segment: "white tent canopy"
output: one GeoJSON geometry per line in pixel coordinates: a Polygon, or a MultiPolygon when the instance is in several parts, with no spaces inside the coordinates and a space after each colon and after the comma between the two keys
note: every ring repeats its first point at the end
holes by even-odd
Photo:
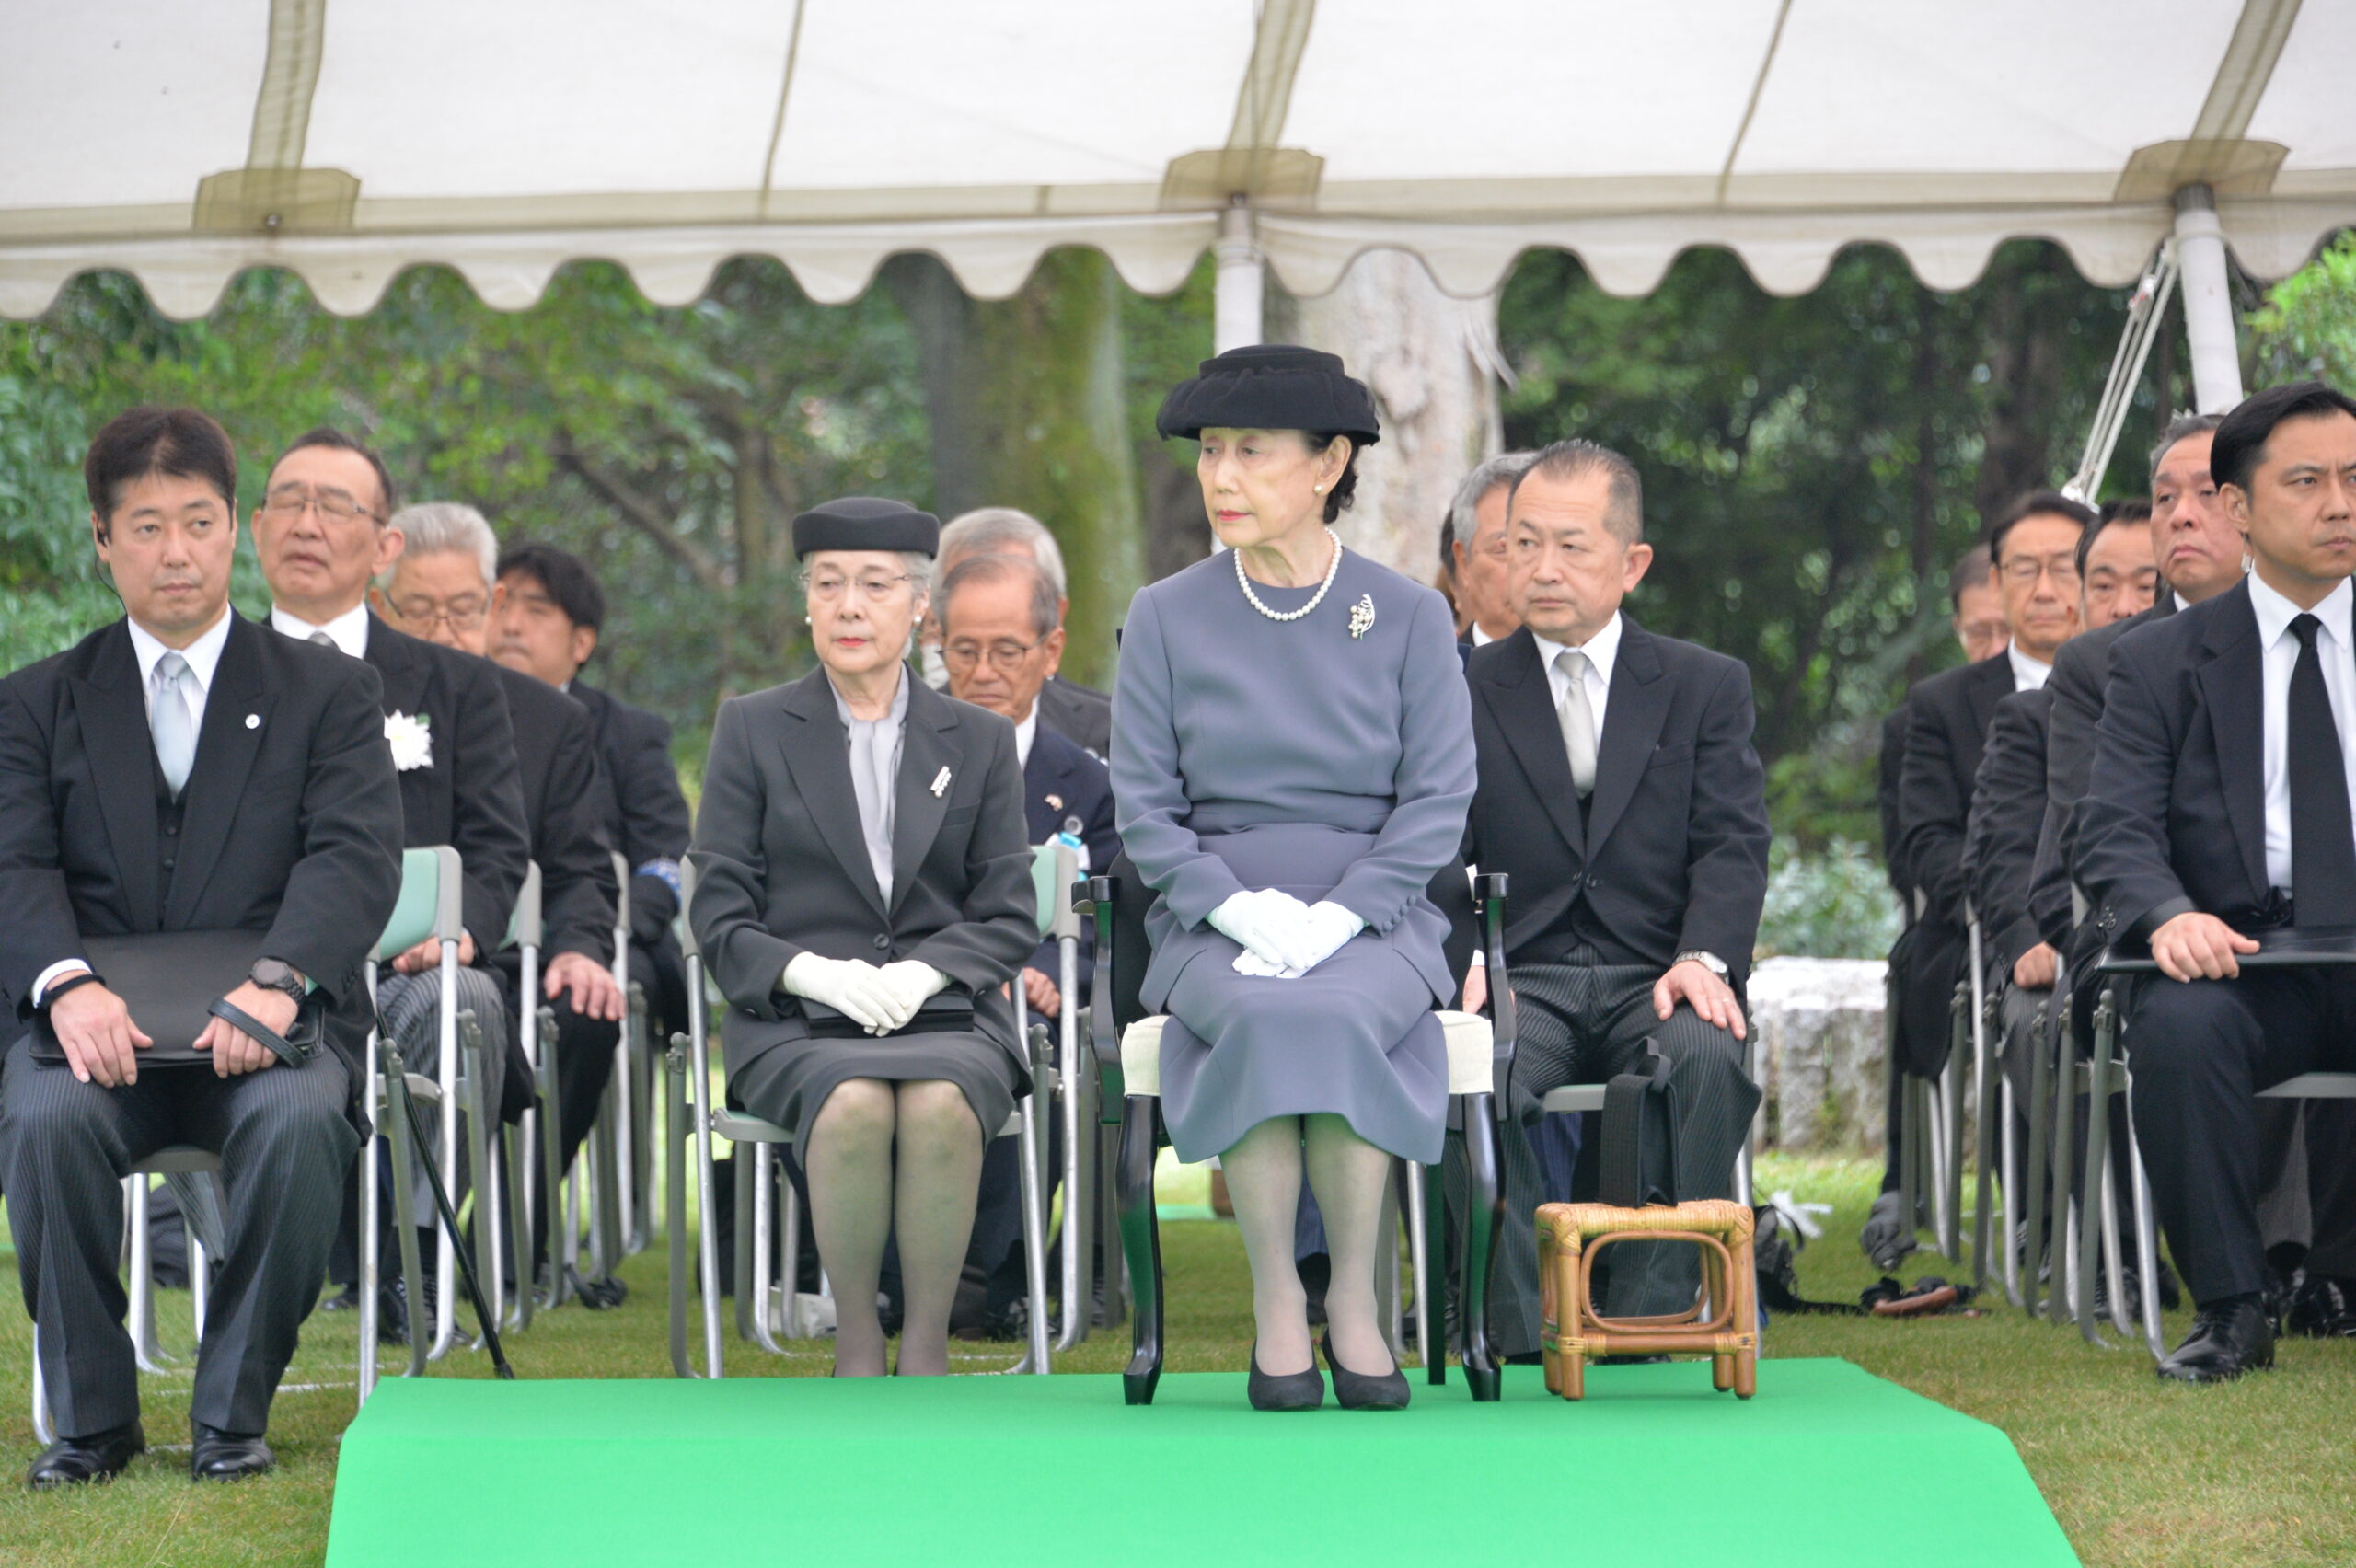
{"type": "Polygon", "coordinates": [[[1968,284],[2005,238],[2050,237],[2097,283],[2131,282],[2177,221],[2177,191],[2205,186],[2240,266],[2265,279],[2296,269],[2327,231],[2356,222],[2356,4],[2281,0],[1202,0],[1180,8],[1103,0],[12,0],[0,75],[0,314],[36,315],[76,272],[126,269],[174,316],[202,314],[241,269],[288,267],[333,311],[364,311],[404,267],[446,262],[495,306],[526,306],[573,258],[614,259],[656,301],[690,301],[730,256],[777,256],[819,300],[852,298],[893,252],[933,251],[976,296],[1009,294],[1048,248],[1095,246],[1141,291],[1175,288],[1241,205],[1258,250],[1296,294],[1323,293],[1362,249],[1409,248],[1452,294],[1484,294],[1529,247],[1575,251],[1606,289],[1646,292],[1687,247],[1727,246],[1771,291],[1807,290],[1847,243],[1888,242],[1934,286],[1968,284]]]}

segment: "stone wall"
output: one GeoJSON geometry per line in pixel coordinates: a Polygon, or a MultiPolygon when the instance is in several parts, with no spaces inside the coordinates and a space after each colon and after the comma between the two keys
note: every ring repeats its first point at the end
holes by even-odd
{"type": "Polygon", "coordinates": [[[1863,1155],[1881,1152],[1885,1132],[1884,1015],[1886,964],[1880,961],[1777,957],[1761,963],[1750,977],[1747,995],[1758,1037],[1757,1064],[1766,1102],[1761,1146],[1767,1148],[1863,1155]]]}

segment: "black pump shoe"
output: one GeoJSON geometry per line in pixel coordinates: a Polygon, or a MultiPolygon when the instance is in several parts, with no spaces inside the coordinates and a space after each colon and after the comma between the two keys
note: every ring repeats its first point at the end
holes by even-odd
{"type": "Polygon", "coordinates": [[[1248,1395],[1253,1409],[1266,1412],[1315,1410],[1322,1404],[1325,1383],[1314,1366],[1299,1374],[1276,1375],[1265,1373],[1257,1366],[1255,1343],[1251,1356],[1248,1395]]]}
{"type": "Polygon", "coordinates": [[[1329,1333],[1321,1340],[1321,1349],[1333,1377],[1336,1400],[1345,1409],[1386,1411],[1405,1409],[1410,1401],[1410,1386],[1403,1372],[1395,1366],[1387,1374],[1369,1375],[1354,1372],[1343,1366],[1334,1353],[1329,1333]]]}

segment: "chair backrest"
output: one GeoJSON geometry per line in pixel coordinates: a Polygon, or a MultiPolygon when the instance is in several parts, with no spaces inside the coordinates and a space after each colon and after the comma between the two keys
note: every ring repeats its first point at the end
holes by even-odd
{"type": "Polygon", "coordinates": [[[1078,853],[1067,845],[1054,842],[1034,847],[1033,881],[1038,905],[1042,936],[1054,940],[1079,935],[1078,917],[1072,907],[1072,889],[1078,874],[1078,853]]]}
{"type": "Polygon", "coordinates": [[[403,852],[401,887],[394,913],[370,955],[375,962],[387,962],[430,938],[456,941],[463,930],[461,860],[456,851],[446,845],[407,849],[403,852]]]}
{"type": "Polygon", "coordinates": [[[527,862],[526,872],[502,947],[517,947],[537,950],[544,946],[543,903],[543,882],[541,867],[534,860],[527,862]]]}

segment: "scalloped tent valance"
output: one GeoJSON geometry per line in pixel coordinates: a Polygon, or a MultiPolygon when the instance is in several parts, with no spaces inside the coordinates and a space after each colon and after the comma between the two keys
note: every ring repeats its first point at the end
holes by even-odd
{"type": "Polygon", "coordinates": [[[1294,293],[1322,294],[1362,249],[1411,249],[1450,293],[1485,294],[1528,248],[1572,250],[1608,290],[1645,293],[1686,248],[1726,246],[1773,292],[1807,290],[1845,244],[1888,242],[1935,287],[1967,284],[2008,237],[2052,238],[2095,282],[2131,282],[2172,227],[2177,189],[2206,184],[2239,264],[2263,279],[2295,270],[2331,230],[2356,224],[2356,125],[2344,84],[2356,52],[2356,6],[2281,0],[1978,0],[1969,7],[1859,0],[1202,0],[1183,11],[1093,0],[216,0],[204,6],[119,0],[19,8],[0,75],[0,314],[37,315],[76,272],[127,270],[174,316],[202,315],[242,269],[288,267],[337,312],[364,311],[403,267],[451,264],[493,306],[526,306],[569,259],[616,260],[657,301],[692,300],[728,257],[774,255],[821,301],[854,297],[894,252],[935,252],[976,296],[1006,295],[1056,247],[1096,247],[1141,291],[1174,289],[1218,235],[1221,211],[1247,201],[1261,252],[1294,293]]]}

